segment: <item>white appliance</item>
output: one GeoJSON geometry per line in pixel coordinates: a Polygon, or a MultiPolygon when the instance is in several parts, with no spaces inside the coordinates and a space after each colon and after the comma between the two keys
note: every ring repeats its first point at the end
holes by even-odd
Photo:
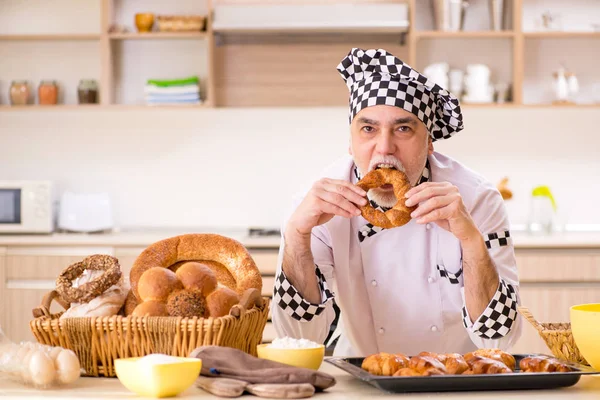
{"type": "Polygon", "coordinates": [[[107,193],[76,193],[68,191],[61,196],[58,223],[58,228],[63,230],[75,232],[96,232],[110,230],[113,228],[113,223],[112,208],[110,198],[107,193]]]}
{"type": "Polygon", "coordinates": [[[0,181],[0,233],[51,233],[53,229],[52,188],[52,183],[48,181],[44,181],[30,180],[26,181],[10,180],[0,181]]]}

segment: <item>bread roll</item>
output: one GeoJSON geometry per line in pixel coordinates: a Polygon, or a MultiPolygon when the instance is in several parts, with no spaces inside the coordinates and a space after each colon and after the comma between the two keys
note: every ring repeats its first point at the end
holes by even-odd
{"type": "Polygon", "coordinates": [[[201,318],[205,316],[207,308],[206,307],[206,300],[200,291],[183,289],[185,290],[174,291],[169,297],[167,303],[167,310],[170,316],[191,317],[197,317],[201,318]]]}
{"type": "Polygon", "coordinates": [[[203,296],[207,296],[216,289],[218,284],[216,276],[211,269],[207,266],[197,262],[187,262],[179,267],[177,270],[176,275],[182,283],[185,288],[187,289],[200,291],[203,296]]]}
{"type": "Polygon", "coordinates": [[[158,301],[152,300],[148,300],[138,305],[133,311],[132,316],[144,317],[142,316],[169,316],[169,312],[168,312],[166,304],[158,301]]]}
{"type": "Polygon", "coordinates": [[[183,285],[174,272],[168,269],[159,267],[154,267],[145,271],[141,276],[138,283],[139,299],[143,301],[153,300],[161,302],[166,302],[168,298],[169,294],[177,290],[183,289],[183,285]]]}
{"type": "Polygon", "coordinates": [[[260,272],[246,248],[239,242],[230,238],[215,234],[186,234],[159,241],[147,247],[135,261],[130,273],[131,286],[137,298],[142,299],[139,289],[141,276],[148,270],[154,267],[160,267],[166,269],[182,261],[191,261],[206,262],[216,275],[219,282],[227,286],[226,280],[231,280],[235,285],[234,289],[240,297],[248,288],[255,288],[262,291],[262,280],[260,272]],[[220,274],[229,275],[230,279],[226,279],[219,276],[220,274]],[[213,269],[213,264],[220,267],[213,269]]]}
{"type": "Polygon", "coordinates": [[[206,300],[208,312],[208,316],[216,318],[223,316],[228,314],[232,306],[239,303],[239,297],[236,292],[230,289],[225,287],[221,287],[216,290],[207,296],[206,300]]]}

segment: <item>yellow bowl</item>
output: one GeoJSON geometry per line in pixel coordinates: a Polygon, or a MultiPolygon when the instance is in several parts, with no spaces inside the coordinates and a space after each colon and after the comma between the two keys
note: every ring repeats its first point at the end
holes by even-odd
{"type": "Polygon", "coordinates": [[[596,304],[587,304],[572,306],[570,310],[570,320],[573,337],[576,344],[582,355],[593,368],[600,371],[600,303],[596,304]]]}
{"type": "Polygon", "coordinates": [[[136,14],[135,15],[135,24],[138,30],[138,32],[149,32],[151,31],[154,24],[154,18],[155,18],[153,13],[138,13],[136,14]]]}
{"type": "Polygon", "coordinates": [[[159,398],[175,396],[182,392],[191,386],[199,376],[202,365],[201,359],[191,358],[177,357],[177,361],[173,363],[163,364],[149,364],[137,361],[141,358],[136,358],[115,359],[115,371],[118,378],[123,385],[128,389],[142,396],[159,398]]]}
{"type": "Polygon", "coordinates": [[[318,370],[323,360],[325,352],[325,348],[323,344],[318,347],[298,349],[286,349],[272,348],[268,347],[268,344],[261,344],[257,346],[257,354],[259,358],[266,359],[294,366],[318,370]]]}

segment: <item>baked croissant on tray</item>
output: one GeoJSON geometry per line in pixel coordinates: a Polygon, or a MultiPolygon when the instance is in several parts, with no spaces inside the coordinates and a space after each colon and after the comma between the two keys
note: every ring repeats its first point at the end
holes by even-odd
{"type": "MultiPolygon", "coordinates": [[[[421,351],[417,356],[409,357],[403,354],[394,354],[382,352],[368,356],[362,361],[362,368],[372,374],[383,376],[408,377],[443,375],[482,375],[514,373],[516,369],[516,360],[513,355],[498,349],[479,349],[464,355],[453,353],[445,354],[421,351]]],[[[540,355],[527,357],[520,360],[519,365],[521,372],[571,372],[573,368],[562,362],[552,357],[540,355]]]]}

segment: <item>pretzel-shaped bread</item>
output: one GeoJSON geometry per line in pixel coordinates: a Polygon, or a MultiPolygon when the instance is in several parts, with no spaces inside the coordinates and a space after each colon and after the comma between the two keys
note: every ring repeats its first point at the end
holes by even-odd
{"type": "Polygon", "coordinates": [[[387,184],[393,185],[394,194],[397,200],[396,204],[389,210],[384,212],[375,209],[369,202],[360,208],[362,216],[373,225],[387,229],[401,226],[407,224],[411,219],[410,215],[416,208],[416,206],[408,207],[405,204],[405,193],[411,189],[410,183],[405,173],[392,168],[379,168],[371,171],[362,178],[356,185],[366,191],[387,184]]]}

